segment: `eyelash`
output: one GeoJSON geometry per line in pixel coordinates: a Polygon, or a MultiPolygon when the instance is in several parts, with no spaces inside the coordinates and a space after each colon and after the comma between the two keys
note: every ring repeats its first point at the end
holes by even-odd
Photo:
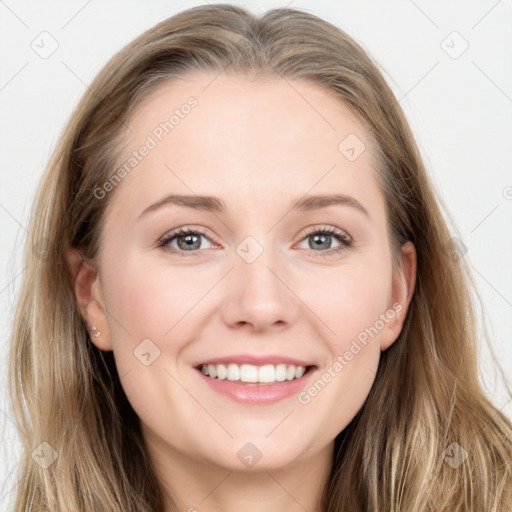
{"type": "MultiPolygon", "coordinates": [[[[330,227],[326,228],[316,228],[316,227],[304,235],[301,241],[309,237],[314,234],[322,234],[331,236],[335,238],[340,242],[340,246],[333,249],[322,251],[318,251],[310,250],[314,257],[326,257],[335,255],[347,249],[353,245],[353,241],[342,231],[330,227]]],[[[192,251],[183,251],[167,247],[167,244],[179,236],[192,234],[202,236],[208,239],[210,238],[202,231],[188,228],[181,228],[166,235],[158,241],[158,247],[163,249],[165,251],[184,257],[195,257],[200,249],[192,251]]]]}

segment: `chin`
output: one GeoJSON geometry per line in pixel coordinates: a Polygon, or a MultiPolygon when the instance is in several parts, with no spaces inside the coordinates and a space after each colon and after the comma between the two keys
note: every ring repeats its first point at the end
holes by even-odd
{"type": "Polygon", "coordinates": [[[261,438],[256,437],[240,439],[232,439],[222,447],[220,453],[212,454],[208,456],[212,463],[219,466],[228,471],[249,473],[284,470],[296,464],[300,457],[304,452],[306,448],[302,446],[295,446],[293,450],[285,443],[278,438],[271,441],[262,434],[261,438]]]}

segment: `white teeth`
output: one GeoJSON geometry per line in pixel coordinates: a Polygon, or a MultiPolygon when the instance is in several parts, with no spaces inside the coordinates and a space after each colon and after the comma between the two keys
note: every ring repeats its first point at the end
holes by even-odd
{"type": "Polygon", "coordinates": [[[246,364],[239,365],[234,363],[230,363],[227,365],[222,364],[212,365],[202,365],[201,371],[204,375],[221,380],[226,379],[232,381],[238,381],[250,383],[264,383],[281,382],[287,380],[292,380],[301,378],[307,369],[303,366],[298,366],[282,364],[275,365],[269,364],[261,366],[246,364]]]}
{"type": "Polygon", "coordinates": [[[216,367],[217,374],[217,378],[220,380],[222,380],[226,379],[227,375],[227,369],[225,365],[221,364],[217,365],[208,365],[208,367],[212,366],[216,367]]]}
{"type": "Polygon", "coordinates": [[[258,376],[259,371],[257,366],[246,364],[242,364],[240,367],[240,379],[242,382],[246,382],[255,383],[259,381],[259,374],[258,376]]]}
{"type": "MultiPolygon", "coordinates": [[[[207,376],[208,375],[212,377],[216,377],[217,375],[217,370],[215,366],[216,365],[207,365],[207,376]]],[[[206,365],[203,365],[203,367],[206,366],[206,365]]]]}
{"type": "Polygon", "coordinates": [[[302,377],[305,372],[305,368],[303,367],[297,367],[296,371],[295,378],[299,378],[302,377]]]}
{"type": "Polygon", "coordinates": [[[228,364],[227,369],[227,380],[233,381],[240,380],[240,369],[238,365],[232,364],[228,364]]]}
{"type": "MultiPolygon", "coordinates": [[[[286,380],[287,371],[286,366],[285,364],[278,364],[275,368],[275,380],[279,382],[286,380]]],[[[293,370],[293,366],[290,366],[291,371],[293,370]]]]}
{"type": "Polygon", "coordinates": [[[258,371],[258,380],[261,382],[275,382],[276,380],[276,369],[273,365],[269,364],[270,365],[265,365],[260,367],[258,371]]]}

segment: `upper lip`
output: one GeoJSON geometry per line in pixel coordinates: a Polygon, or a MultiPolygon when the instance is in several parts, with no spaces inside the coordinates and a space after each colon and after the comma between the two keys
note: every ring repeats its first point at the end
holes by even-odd
{"type": "Polygon", "coordinates": [[[249,364],[257,366],[261,366],[269,364],[277,365],[278,364],[283,364],[306,367],[309,366],[313,366],[310,362],[286,356],[276,355],[258,355],[240,354],[238,355],[234,355],[214,358],[199,362],[195,367],[199,367],[210,364],[214,365],[219,364],[227,364],[232,363],[240,365],[241,364],[249,364]]]}

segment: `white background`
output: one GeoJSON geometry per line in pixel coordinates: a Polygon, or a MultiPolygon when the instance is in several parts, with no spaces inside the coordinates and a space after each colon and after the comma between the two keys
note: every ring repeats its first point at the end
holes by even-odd
{"type": "MultiPolygon", "coordinates": [[[[468,249],[465,256],[471,267],[483,301],[493,347],[509,380],[512,375],[512,53],[512,2],[507,0],[452,1],[430,0],[342,1],[316,0],[312,2],[294,0],[288,4],[271,1],[240,1],[235,3],[259,13],[271,8],[288,6],[304,9],[337,25],[354,37],[386,71],[385,75],[405,111],[417,139],[433,182],[455,221],[454,236],[458,236],[468,249]],[[467,50],[454,59],[467,43],[467,50]]],[[[0,399],[0,510],[8,510],[15,483],[12,472],[19,449],[18,435],[6,396],[7,353],[13,306],[23,267],[20,256],[35,188],[66,120],[85,89],[106,61],[119,49],[151,26],[183,9],[204,3],[200,1],[155,1],[150,2],[78,0],[36,2],[30,1],[0,0],[0,141],[0,221],[2,237],[0,248],[0,380],[2,388],[0,399]],[[44,30],[59,44],[57,50],[45,60],[31,48],[40,43],[44,30]]],[[[482,353],[482,371],[496,405],[512,417],[512,404],[492,372],[487,351],[482,353]]]]}

